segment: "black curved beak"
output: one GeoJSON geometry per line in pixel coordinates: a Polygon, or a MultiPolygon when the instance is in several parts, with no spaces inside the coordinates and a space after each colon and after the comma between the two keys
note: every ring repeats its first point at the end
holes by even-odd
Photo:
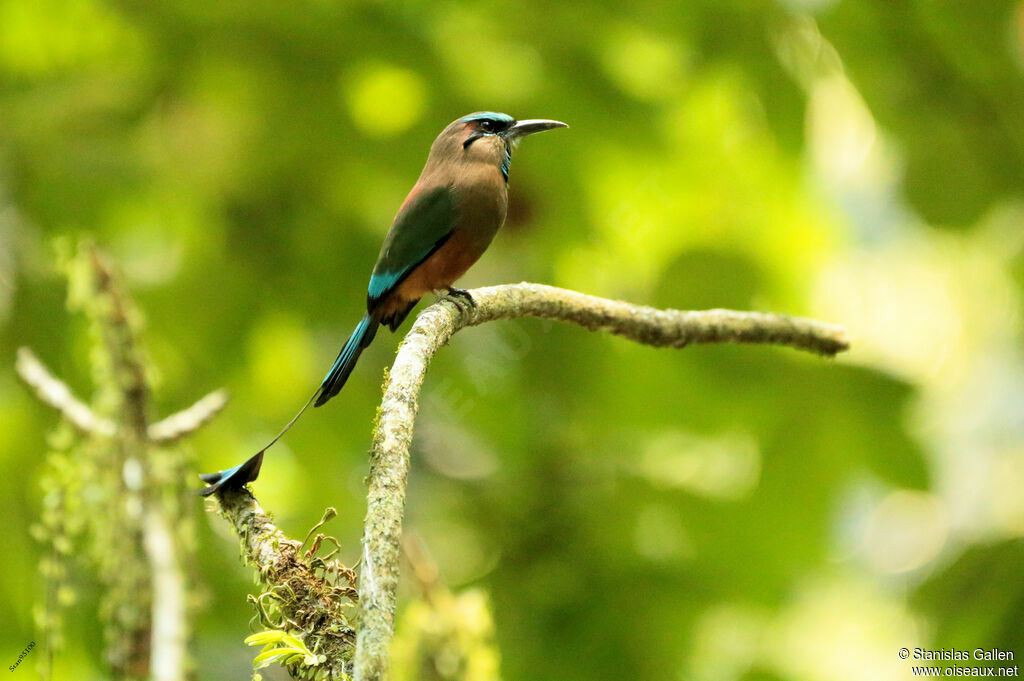
{"type": "Polygon", "coordinates": [[[559,121],[544,119],[529,119],[516,122],[513,126],[506,131],[506,136],[514,139],[524,137],[528,135],[557,128],[569,127],[567,124],[559,121]]]}

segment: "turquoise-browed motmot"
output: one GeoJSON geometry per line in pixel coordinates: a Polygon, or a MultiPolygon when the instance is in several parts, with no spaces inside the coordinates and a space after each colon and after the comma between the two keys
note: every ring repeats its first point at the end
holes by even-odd
{"type": "Polygon", "coordinates": [[[266,447],[242,465],[218,473],[200,476],[210,485],[200,493],[209,494],[227,484],[241,484],[256,479],[264,452],[287,431],[311,403],[319,407],[340,392],[363,350],[372,342],[380,324],[396,330],[419,300],[429,292],[445,291],[472,304],[468,293],[451,287],[482,255],[505,220],[508,198],[507,186],[512,153],[520,139],[534,133],[567,126],[559,121],[536,119],[518,121],[503,113],[481,112],[461,117],[447,126],[434,141],[421,175],[401,206],[385,238],[368,285],[367,312],[351,334],[322,383],[304,407],[266,447]]]}

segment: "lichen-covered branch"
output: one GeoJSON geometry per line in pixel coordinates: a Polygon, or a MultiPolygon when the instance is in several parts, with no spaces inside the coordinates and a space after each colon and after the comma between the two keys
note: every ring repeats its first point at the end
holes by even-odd
{"type": "Polygon", "coordinates": [[[849,347],[843,328],[808,319],[761,313],[723,310],[693,311],[660,310],[537,284],[524,283],[471,290],[474,308],[448,301],[430,306],[420,315],[405,338],[387,378],[371,455],[367,512],[364,530],[364,549],[359,582],[360,621],[355,658],[356,681],[381,681],[387,675],[389,647],[394,631],[400,548],[410,450],[420,390],[431,358],[460,329],[494,320],[527,317],[549,318],[615,334],[651,346],[681,348],[694,343],[747,343],[783,345],[831,357],[849,347]]]}
{"type": "MultiPolygon", "coordinates": [[[[810,319],[775,314],[718,309],[698,311],[663,310],[584,294],[551,286],[523,282],[518,284],[482,288],[471,291],[476,308],[462,311],[450,321],[453,326],[448,336],[461,328],[495,320],[528,317],[548,318],[575,324],[593,331],[606,331],[650,346],[680,348],[690,344],[709,343],[738,343],[782,345],[830,357],[849,348],[843,327],[810,319]]],[[[446,323],[433,322],[438,333],[446,333],[446,323]]]]}

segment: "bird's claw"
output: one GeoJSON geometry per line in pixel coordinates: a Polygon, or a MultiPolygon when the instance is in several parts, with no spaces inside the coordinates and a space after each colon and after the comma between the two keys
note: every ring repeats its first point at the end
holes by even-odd
{"type": "Polygon", "coordinates": [[[465,311],[476,308],[476,303],[472,296],[468,290],[450,287],[445,290],[440,291],[439,300],[448,300],[461,310],[465,311]]]}

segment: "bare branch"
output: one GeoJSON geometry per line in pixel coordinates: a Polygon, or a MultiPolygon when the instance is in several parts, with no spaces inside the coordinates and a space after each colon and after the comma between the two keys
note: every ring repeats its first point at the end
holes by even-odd
{"type": "MultiPolygon", "coordinates": [[[[23,346],[17,350],[16,371],[41,401],[57,410],[71,425],[84,434],[111,437],[116,433],[116,425],[112,420],[96,416],[88,405],[77,399],[66,384],[54,376],[29,348],[23,346]]],[[[148,437],[151,442],[161,445],[172,444],[193,433],[211,420],[226,405],[228,398],[226,391],[221,388],[206,395],[189,407],[148,426],[148,437]]]]}
{"type": "Polygon", "coordinates": [[[150,440],[157,444],[171,444],[191,434],[210,421],[226,404],[228,400],[227,392],[221,388],[206,395],[189,407],[163,419],[149,427],[148,431],[150,440]]]}
{"type": "Polygon", "coordinates": [[[17,373],[43,403],[53,407],[79,431],[88,435],[113,436],[116,429],[114,421],[96,416],[88,406],[76,398],[66,384],[54,376],[29,348],[22,347],[17,350],[16,369],[17,373]]]}
{"type": "Polygon", "coordinates": [[[380,681],[387,676],[389,644],[393,636],[401,536],[411,444],[420,391],[431,357],[461,328],[490,321],[530,316],[554,319],[616,334],[650,346],[681,348],[692,343],[750,343],[783,345],[831,357],[849,347],[843,328],[808,319],[760,313],[723,310],[695,311],[663,310],[595,297],[544,285],[525,283],[470,290],[476,307],[467,308],[448,301],[430,306],[419,316],[402,343],[387,380],[372,449],[363,557],[359,583],[360,617],[355,662],[355,681],[380,681]]]}

